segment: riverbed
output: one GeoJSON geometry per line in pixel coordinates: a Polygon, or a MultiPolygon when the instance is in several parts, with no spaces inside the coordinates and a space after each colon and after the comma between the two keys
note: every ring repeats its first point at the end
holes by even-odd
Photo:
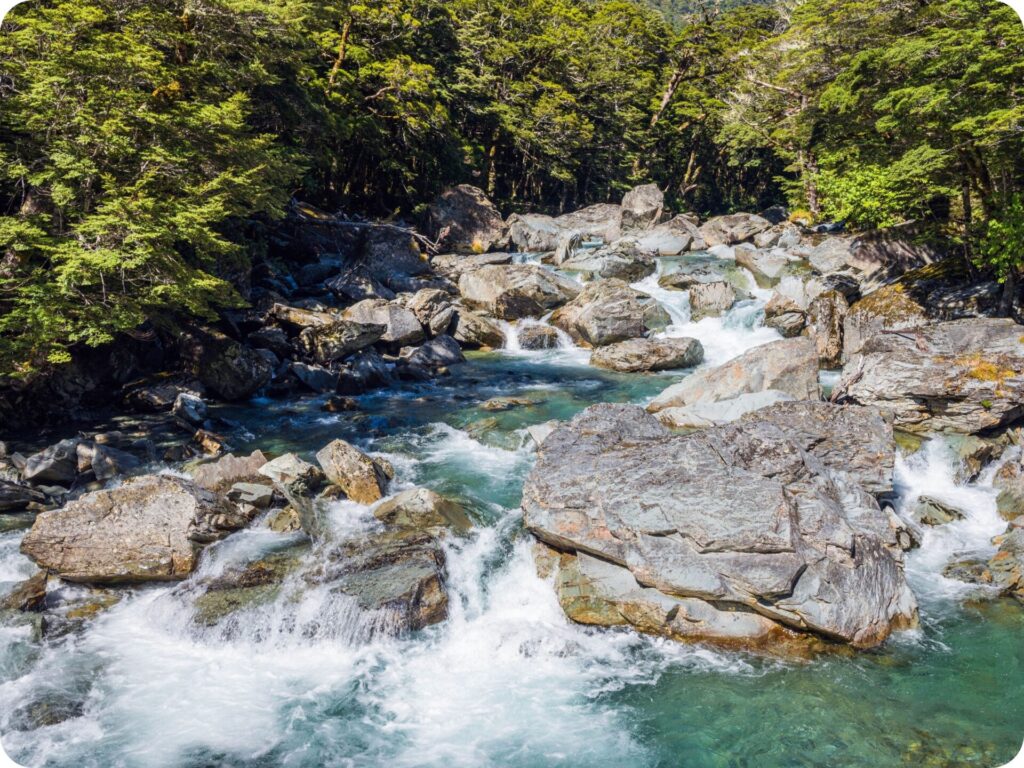
{"type": "MultiPolygon", "coordinates": [[[[38,641],[29,622],[4,619],[0,629],[0,733],[11,757],[31,766],[667,766],[708,767],[1001,765],[1017,754],[1024,734],[1024,609],[940,574],[954,553],[992,549],[990,539],[1006,527],[996,514],[991,467],[973,483],[957,483],[953,455],[940,438],[897,460],[895,489],[906,506],[924,491],[967,510],[967,519],[927,531],[921,547],[908,555],[908,576],[921,606],[921,628],[898,634],[877,650],[790,661],[646,637],[628,630],[582,628],[565,619],[550,585],[535,575],[530,541],[518,512],[521,489],[536,452],[525,427],[571,416],[595,402],[645,402],[687,373],[615,374],[588,366],[588,353],[564,339],[559,349],[529,352],[517,348],[467,355],[468,361],[437,381],[401,385],[360,396],[358,411],[325,413],[322,397],[283,401],[262,399],[216,411],[238,425],[230,437],[237,450],[295,451],[307,457],[338,436],[395,465],[394,490],[423,485],[464,502],[476,525],[471,535],[447,541],[451,617],[441,624],[402,638],[367,630],[349,608],[317,590],[283,591],[273,604],[246,612],[229,626],[196,627],[188,584],[137,588],[78,631],[38,641]],[[510,396],[530,401],[504,411],[484,410],[485,401],[510,396]]],[[[705,365],[717,365],[779,336],[761,322],[767,296],[748,275],[731,268],[730,278],[746,282],[751,296],[721,317],[691,323],[686,293],[660,288],[655,274],[636,285],[662,302],[672,319],[667,335],[697,337],[706,349],[705,365]]],[[[302,543],[302,534],[277,534],[256,526],[208,548],[195,578],[302,543]]],[[[10,521],[0,536],[0,590],[36,570],[17,550],[23,531],[10,521]]],[[[365,506],[335,501],[327,518],[334,536],[348,536],[373,522],[365,506]]],[[[711,261],[699,256],[660,261],[658,274],[711,261]]]]}

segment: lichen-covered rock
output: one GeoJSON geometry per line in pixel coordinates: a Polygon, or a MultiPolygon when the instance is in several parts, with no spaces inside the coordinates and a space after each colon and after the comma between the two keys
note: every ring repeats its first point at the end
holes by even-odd
{"type": "Polygon", "coordinates": [[[459,279],[459,290],[466,303],[499,318],[510,320],[526,317],[538,317],[574,298],[579,292],[579,286],[572,281],[534,264],[514,264],[506,266],[494,265],[463,273],[459,279]]]}
{"type": "Polygon", "coordinates": [[[14,512],[26,509],[31,505],[44,503],[46,499],[44,494],[27,486],[15,482],[0,480],[0,513],[14,512]]]}
{"type": "Polygon", "coordinates": [[[587,284],[573,300],[553,313],[549,321],[579,341],[597,347],[633,338],[643,337],[656,330],[661,330],[670,323],[670,317],[655,299],[632,288],[620,279],[602,279],[587,284]]]}
{"type": "Polygon", "coordinates": [[[602,347],[595,350],[591,357],[590,363],[597,367],[623,372],[655,371],[688,368],[696,366],[703,361],[704,351],[699,341],[691,338],[667,338],[665,339],[631,339],[602,347]]]}
{"type": "Polygon", "coordinates": [[[1024,328],[1010,320],[975,318],[926,325],[900,332],[880,332],[865,343],[860,352],[846,363],[836,395],[852,402],[893,410],[897,427],[910,432],[928,431],[973,434],[1007,425],[1024,414],[1024,328]]]}
{"type": "Polygon", "coordinates": [[[387,485],[387,478],[381,467],[369,456],[345,441],[337,438],[317,453],[317,459],[327,478],[331,483],[340,487],[348,498],[362,504],[372,504],[384,496],[387,485]]]}
{"type": "Polygon", "coordinates": [[[801,335],[808,319],[806,313],[794,299],[775,292],[765,306],[765,325],[776,330],[785,338],[791,338],[801,335]]]}
{"type": "Polygon", "coordinates": [[[648,409],[653,413],[668,408],[729,399],[742,394],[771,390],[783,391],[798,400],[814,400],[819,398],[817,350],[813,342],[805,337],[777,341],[751,349],[724,365],[698,371],[666,389],[653,400],[648,409]]]}
{"type": "Polygon", "coordinates": [[[335,361],[340,360],[381,340],[389,330],[385,323],[366,323],[353,320],[339,320],[330,324],[310,327],[303,330],[299,336],[305,352],[321,365],[328,365],[335,361]]]}
{"type": "Polygon", "coordinates": [[[810,336],[815,342],[821,367],[834,368],[840,366],[843,360],[843,336],[844,322],[849,306],[844,296],[837,291],[827,291],[818,296],[810,303],[807,313],[807,326],[810,336]]]}
{"type": "Polygon", "coordinates": [[[563,231],[577,232],[585,239],[595,238],[610,244],[622,236],[623,210],[621,206],[613,204],[596,204],[558,217],[554,220],[556,225],[563,231]]]}
{"type": "Polygon", "coordinates": [[[68,581],[95,583],[120,583],[179,580],[192,573],[202,546],[246,525],[251,519],[221,496],[184,479],[162,475],[152,475],[131,479],[118,488],[89,493],[69,503],[62,509],[41,513],[22,541],[22,551],[42,567],[68,581]]]}
{"type": "Polygon", "coordinates": [[[917,605],[904,577],[902,553],[891,519],[854,477],[830,462],[846,453],[818,457],[766,420],[753,420],[690,435],[674,435],[635,406],[605,404],[592,407],[550,434],[539,449],[539,458],[523,489],[524,522],[536,537],[568,558],[586,556],[603,562],[576,561],[592,584],[611,565],[613,582],[590,613],[594,623],[629,623],[641,630],[678,638],[729,641],[748,647],[778,646],[806,633],[859,647],[875,647],[893,631],[916,624],[917,605]],[[625,610],[627,597],[642,588],[656,590],[642,599],[650,609],[625,610]],[[698,617],[689,635],[672,624],[679,614],[698,617]],[[745,615],[732,621],[716,612],[732,610],[745,615]],[[673,601],[687,601],[674,610],[673,601]]]}

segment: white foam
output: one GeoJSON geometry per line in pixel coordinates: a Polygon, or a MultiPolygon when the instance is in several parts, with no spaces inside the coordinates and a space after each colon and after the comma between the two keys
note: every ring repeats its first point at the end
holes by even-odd
{"type": "Polygon", "coordinates": [[[897,512],[908,519],[919,496],[924,494],[948,503],[966,514],[965,519],[938,526],[922,526],[923,538],[920,548],[910,553],[907,562],[907,572],[916,594],[925,600],[962,597],[967,591],[976,591],[977,587],[943,577],[942,571],[949,562],[964,554],[992,554],[995,549],[990,540],[1006,530],[1007,524],[998,514],[995,501],[996,493],[991,484],[997,466],[990,467],[976,483],[956,483],[957,458],[943,438],[937,437],[930,440],[916,453],[909,456],[898,455],[895,468],[894,485],[899,497],[897,512]]]}

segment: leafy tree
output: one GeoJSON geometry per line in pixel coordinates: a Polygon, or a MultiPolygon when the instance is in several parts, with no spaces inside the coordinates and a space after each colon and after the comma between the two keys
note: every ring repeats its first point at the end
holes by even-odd
{"type": "Polygon", "coordinates": [[[280,213],[298,167],[269,134],[254,132],[247,123],[253,82],[267,77],[253,25],[274,25],[274,16],[247,5],[207,1],[184,8],[169,2],[101,0],[58,0],[18,7],[7,18],[0,41],[3,72],[2,152],[0,174],[8,194],[8,215],[0,218],[0,366],[25,372],[45,361],[60,362],[74,343],[97,345],[152,318],[182,315],[213,317],[217,307],[240,302],[231,284],[216,275],[244,255],[223,229],[230,219],[259,212],[280,213]]]}

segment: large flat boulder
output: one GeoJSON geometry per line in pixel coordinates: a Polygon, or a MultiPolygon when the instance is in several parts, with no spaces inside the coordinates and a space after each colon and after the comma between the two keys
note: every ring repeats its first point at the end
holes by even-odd
{"type": "Polygon", "coordinates": [[[667,313],[655,299],[631,287],[624,281],[617,279],[602,279],[587,284],[572,301],[554,312],[551,317],[551,323],[566,332],[576,340],[594,347],[604,346],[629,339],[645,337],[653,331],[665,328],[671,321],[667,313]]]}
{"type": "Polygon", "coordinates": [[[897,427],[912,432],[945,432],[974,434],[1006,425],[1024,415],[1024,327],[1006,319],[975,318],[930,324],[911,329],[875,334],[844,366],[842,379],[834,396],[857,404],[870,405],[892,411],[897,427]]]}
{"type": "Polygon", "coordinates": [[[618,278],[630,283],[638,281],[656,272],[656,265],[651,255],[641,250],[634,241],[623,239],[613,244],[588,253],[578,253],[572,258],[561,264],[561,269],[579,272],[588,278],[618,278]]]}
{"type": "Polygon", "coordinates": [[[516,264],[507,266],[490,265],[462,274],[459,279],[459,289],[464,302],[495,317],[508,320],[540,316],[574,298],[579,292],[579,286],[572,281],[534,264],[516,264]]]}
{"type": "Polygon", "coordinates": [[[223,497],[182,478],[163,475],[151,475],[131,479],[118,488],[89,493],[67,504],[64,508],[41,513],[22,541],[22,551],[40,566],[68,581],[91,583],[122,583],[182,580],[193,571],[202,546],[244,526],[251,518],[223,497]]]}
{"type": "MultiPolygon", "coordinates": [[[[809,636],[867,648],[883,642],[892,631],[916,624],[917,605],[904,577],[903,556],[892,520],[852,475],[801,448],[801,444],[763,421],[740,423],[685,436],[673,434],[636,406],[607,404],[591,407],[544,439],[536,465],[525,483],[522,503],[526,527],[547,546],[556,549],[591,581],[612,565],[610,592],[620,595],[653,588],[644,600],[664,609],[644,614],[652,621],[634,620],[624,598],[612,598],[608,614],[643,631],[681,639],[716,640],[726,638],[738,645],[762,647],[809,636]],[[673,619],[698,616],[691,632],[680,632],[673,619]],[[733,623],[715,611],[735,611],[745,615],[733,623]],[[598,568],[580,556],[602,561],[598,568]]],[[[595,609],[593,623],[605,623],[595,609]]],[[[596,603],[610,602],[606,593],[596,603]]]]}
{"type": "Polygon", "coordinates": [[[609,244],[622,236],[623,210],[620,205],[606,203],[593,205],[558,217],[554,221],[564,232],[577,232],[584,239],[595,238],[609,244]]]}
{"type": "Polygon", "coordinates": [[[733,360],[721,366],[698,371],[666,389],[653,400],[647,409],[653,413],[669,408],[730,399],[743,394],[772,390],[783,392],[798,400],[814,400],[819,398],[817,349],[813,341],[803,337],[772,342],[749,350],[733,360]]]}
{"type": "Polygon", "coordinates": [[[565,232],[553,217],[539,214],[513,214],[506,222],[507,229],[511,243],[521,252],[550,252],[556,249],[565,232]]]}
{"type": "Polygon", "coordinates": [[[429,208],[429,218],[431,231],[441,249],[458,253],[481,253],[489,251],[504,238],[504,221],[497,209],[482,190],[470,185],[458,185],[440,195],[429,208]]]}

